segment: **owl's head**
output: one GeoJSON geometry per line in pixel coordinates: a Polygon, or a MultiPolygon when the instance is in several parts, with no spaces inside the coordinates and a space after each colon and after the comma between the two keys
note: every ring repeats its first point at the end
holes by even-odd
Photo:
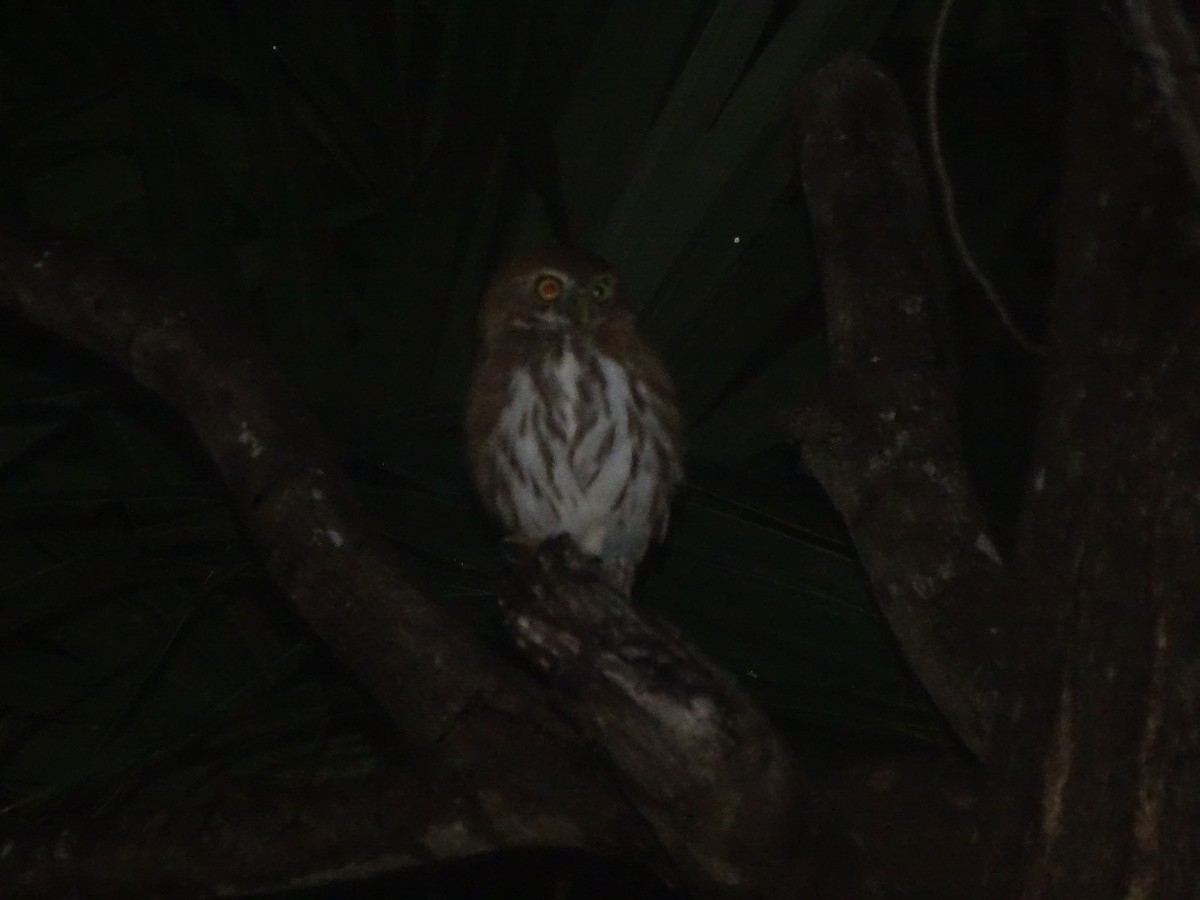
{"type": "Polygon", "coordinates": [[[520,256],[502,268],[493,278],[484,296],[481,311],[481,325],[486,338],[514,330],[560,333],[593,333],[614,321],[624,321],[628,314],[618,297],[616,277],[604,263],[587,255],[560,247],[547,247],[520,256]]]}

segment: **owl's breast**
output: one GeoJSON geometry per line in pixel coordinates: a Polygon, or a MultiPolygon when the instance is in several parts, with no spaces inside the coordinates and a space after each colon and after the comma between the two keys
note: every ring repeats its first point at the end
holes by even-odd
{"type": "Polygon", "coordinates": [[[532,419],[538,442],[547,444],[551,450],[554,494],[565,497],[575,495],[580,502],[602,501],[606,485],[601,479],[606,474],[615,479],[630,465],[631,417],[636,414],[630,375],[621,364],[586,343],[565,340],[558,353],[548,355],[532,380],[535,392],[532,419]]]}
{"type": "Polygon", "coordinates": [[[511,527],[537,540],[568,532],[585,551],[596,555],[640,557],[662,515],[673,479],[671,438],[644,385],[620,363],[587,343],[569,339],[534,364],[514,370],[508,386],[507,399],[493,438],[502,479],[514,487],[499,512],[511,527]]]}

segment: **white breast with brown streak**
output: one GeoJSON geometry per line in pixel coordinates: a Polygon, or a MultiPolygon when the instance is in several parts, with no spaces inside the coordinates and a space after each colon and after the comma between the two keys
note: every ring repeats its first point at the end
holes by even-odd
{"type": "Polygon", "coordinates": [[[587,343],[568,338],[535,366],[517,368],[509,380],[505,405],[489,441],[501,478],[512,486],[511,494],[500,497],[498,513],[508,529],[536,543],[566,532],[582,550],[620,568],[635,566],[644,554],[652,536],[665,528],[666,498],[678,477],[678,465],[669,432],[649,398],[644,384],[631,380],[625,367],[587,343]]]}

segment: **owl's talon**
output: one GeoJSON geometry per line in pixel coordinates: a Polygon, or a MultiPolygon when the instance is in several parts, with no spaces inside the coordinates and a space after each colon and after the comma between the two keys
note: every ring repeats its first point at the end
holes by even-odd
{"type": "Polygon", "coordinates": [[[580,574],[595,566],[597,560],[583,552],[569,534],[563,533],[545,540],[538,549],[538,555],[547,563],[549,568],[580,574]]]}

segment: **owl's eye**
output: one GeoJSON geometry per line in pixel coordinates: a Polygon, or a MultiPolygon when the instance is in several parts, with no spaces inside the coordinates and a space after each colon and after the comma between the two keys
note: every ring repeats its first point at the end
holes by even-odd
{"type": "Polygon", "coordinates": [[[601,275],[594,280],[591,286],[591,291],[592,295],[596,301],[601,302],[607,301],[613,296],[614,290],[614,281],[611,275],[601,275]]]}
{"type": "Polygon", "coordinates": [[[539,277],[534,285],[534,289],[538,297],[544,300],[551,301],[558,299],[562,295],[563,289],[563,283],[558,277],[546,274],[539,277]]]}

